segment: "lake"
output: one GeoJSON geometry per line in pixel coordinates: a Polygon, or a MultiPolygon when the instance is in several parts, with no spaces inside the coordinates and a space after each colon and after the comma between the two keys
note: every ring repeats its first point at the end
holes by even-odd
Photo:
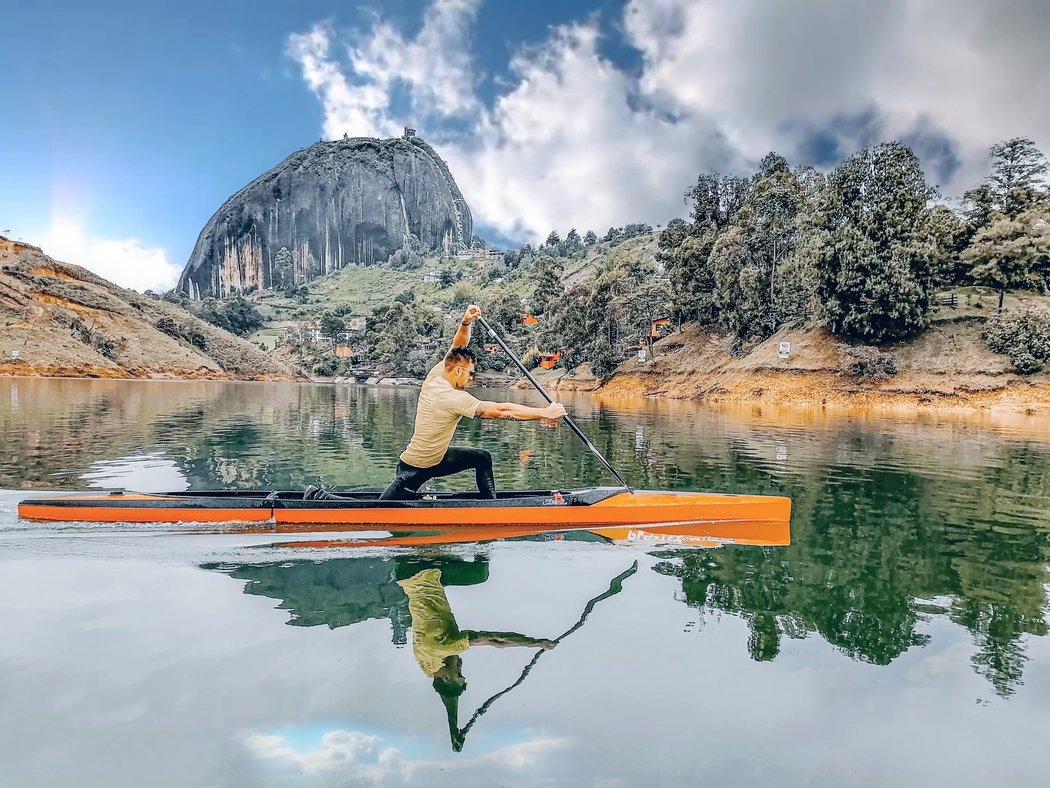
{"type": "MultiPolygon", "coordinates": [[[[726,544],[714,549],[610,541],[585,532],[474,544],[308,548],[294,535],[167,526],[30,525],[16,520],[15,504],[30,491],[118,487],[143,490],[384,486],[411,431],[417,389],[294,384],[0,379],[0,786],[569,785],[1046,785],[1045,745],[1050,683],[1047,595],[1050,585],[1050,430],[1045,420],[948,417],[900,418],[767,409],[717,410],[686,402],[563,399],[582,428],[632,484],[645,488],[784,494],[794,499],[789,546],[726,544]]],[[[527,422],[463,422],[456,441],[492,450],[500,486],[560,489],[611,482],[567,428],[552,430],[527,422]]],[[[539,404],[531,393],[492,391],[483,396],[539,404]]],[[[435,489],[469,489],[472,478],[435,482],[435,489]]]]}

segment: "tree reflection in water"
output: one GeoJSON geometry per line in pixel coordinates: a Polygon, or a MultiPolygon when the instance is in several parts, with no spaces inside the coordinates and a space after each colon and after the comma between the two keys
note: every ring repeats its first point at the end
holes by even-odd
{"type": "MultiPolygon", "coordinates": [[[[786,411],[722,412],[694,403],[638,401],[611,404],[566,394],[574,419],[635,487],[785,494],[794,500],[791,546],[767,550],[730,548],[716,552],[664,551],[658,571],[681,578],[684,602],[703,611],[723,611],[746,618],[752,631],[748,648],[755,659],[774,659],[784,640],[816,634],[853,659],[884,665],[925,642],[924,622],[939,616],[968,629],[977,650],[972,667],[1006,697],[1023,682],[1027,638],[1045,636],[1050,554],[1050,433],[1045,422],[1018,420],[1012,429],[948,418],[895,420],[786,411]]],[[[384,486],[410,433],[416,393],[410,390],[280,384],[164,383],[114,381],[0,380],[0,487],[83,486],[90,471],[92,483],[106,484],[105,463],[150,453],[165,457],[192,490],[221,487],[292,488],[312,484],[384,486]]],[[[595,458],[561,432],[519,428],[512,424],[463,423],[457,440],[493,451],[498,485],[505,489],[583,486],[607,481],[595,458]]],[[[405,601],[385,614],[404,633],[409,615],[405,601]]],[[[325,600],[351,620],[353,601],[325,600]]],[[[439,480],[437,487],[463,489],[474,480],[439,480]]],[[[491,392],[492,398],[524,398],[513,392],[491,392]]],[[[392,599],[404,597],[399,588],[386,588],[392,599]]],[[[303,620],[316,608],[301,605],[303,620]]]]}

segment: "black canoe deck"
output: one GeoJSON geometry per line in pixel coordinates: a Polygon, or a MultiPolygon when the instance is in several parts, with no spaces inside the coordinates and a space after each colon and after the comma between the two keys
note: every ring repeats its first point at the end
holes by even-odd
{"type": "Polygon", "coordinates": [[[381,490],[328,490],[330,494],[339,495],[337,499],[303,499],[303,491],[223,490],[151,493],[149,499],[144,500],[129,493],[127,500],[121,500],[122,491],[111,490],[67,498],[61,497],[22,502],[26,504],[45,504],[50,507],[164,509],[295,509],[328,510],[390,508],[448,509],[475,508],[532,507],[549,506],[553,498],[560,495],[565,506],[590,506],[625,491],[621,487],[597,487],[560,491],[552,490],[498,491],[496,499],[481,498],[477,492],[448,492],[428,493],[409,500],[379,500],[381,490]]]}

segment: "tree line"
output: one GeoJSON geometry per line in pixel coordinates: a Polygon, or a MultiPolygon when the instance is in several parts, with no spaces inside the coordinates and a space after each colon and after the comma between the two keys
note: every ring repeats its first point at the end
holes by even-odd
{"type": "MultiPolygon", "coordinates": [[[[874,345],[910,339],[928,327],[939,288],[982,284],[1003,294],[1017,287],[1046,292],[1050,283],[1050,194],[1045,183],[1047,159],[1031,140],[1015,137],[990,148],[990,173],[983,183],[965,193],[960,206],[950,207],[927,181],[915,152],[901,142],[881,143],[856,152],[826,174],[808,166],[791,167],[781,155],[769,153],[751,176],[702,173],[684,197],[691,206],[690,219],[674,219],[659,233],[656,260],[650,264],[637,261],[600,273],[592,284],[563,285],[564,257],[576,254],[574,232],[562,242],[554,232],[536,251],[524,246],[518,257],[528,255],[535,287],[531,308],[545,317],[544,338],[551,346],[568,346],[591,358],[598,374],[607,370],[610,351],[622,338],[643,339],[650,319],[664,310],[678,321],[720,328],[741,344],[768,338],[784,323],[817,322],[845,340],[874,345]]],[[[992,334],[1014,338],[998,347],[1025,345],[1034,366],[1050,360],[1050,314],[1035,306],[993,323],[992,334]]]]}

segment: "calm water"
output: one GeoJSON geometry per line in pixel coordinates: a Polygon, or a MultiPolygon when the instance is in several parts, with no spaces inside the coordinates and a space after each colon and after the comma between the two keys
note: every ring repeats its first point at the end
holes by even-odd
{"type": "MultiPolygon", "coordinates": [[[[583,397],[567,401],[580,424],[634,485],[647,487],[789,494],[795,505],[790,547],[728,545],[710,550],[616,544],[579,532],[563,538],[410,548],[303,549],[267,533],[180,533],[176,527],[28,526],[17,521],[13,507],[26,488],[124,487],[143,489],[384,485],[410,432],[416,391],[274,384],[0,380],[0,717],[0,786],[124,786],[601,784],[606,785],[1045,785],[1050,675],[1047,598],[1050,582],[1050,431],[1045,423],[1020,418],[1007,428],[962,421],[910,421],[707,411],[689,403],[602,404],[583,397]]],[[[491,448],[502,486],[567,487],[607,481],[568,431],[492,422],[461,426],[459,441],[491,448]]]]}

